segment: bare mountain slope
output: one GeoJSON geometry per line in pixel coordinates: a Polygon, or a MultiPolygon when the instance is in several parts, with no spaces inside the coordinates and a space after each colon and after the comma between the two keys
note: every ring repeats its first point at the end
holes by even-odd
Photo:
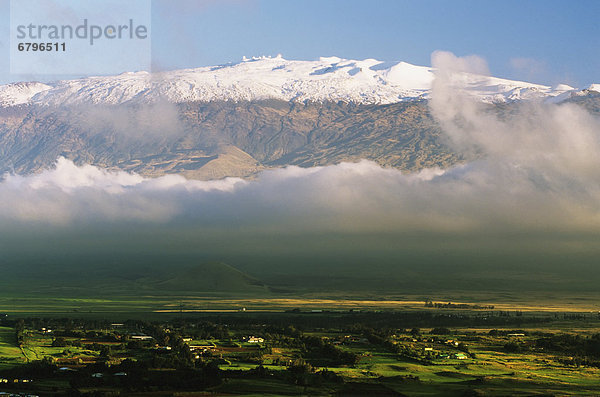
{"type": "Polygon", "coordinates": [[[93,107],[73,107],[54,109],[31,107],[5,109],[0,112],[0,171],[5,172],[28,173],[51,167],[59,156],[63,156],[76,162],[132,171],[149,176],[177,173],[200,179],[213,179],[228,176],[249,176],[267,167],[288,165],[315,166],[362,159],[371,159],[382,165],[411,170],[434,166],[447,166],[458,161],[459,157],[444,146],[439,129],[429,114],[426,103],[417,101],[385,105],[360,105],[345,103],[299,103],[279,101],[255,102],[216,102],[169,105],[168,109],[145,106],[93,107]],[[126,122],[114,122],[118,118],[126,122]]]}

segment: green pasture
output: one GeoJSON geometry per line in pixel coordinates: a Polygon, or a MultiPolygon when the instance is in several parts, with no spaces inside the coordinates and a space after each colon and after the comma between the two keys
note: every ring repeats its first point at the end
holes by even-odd
{"type": "Polygon", "coordinates": [[[20,348],[16,344],[15,328],[4,327],[0,327],[0,369],[3,369],[27,362],[26,356],[22,352],[20,348]]]}

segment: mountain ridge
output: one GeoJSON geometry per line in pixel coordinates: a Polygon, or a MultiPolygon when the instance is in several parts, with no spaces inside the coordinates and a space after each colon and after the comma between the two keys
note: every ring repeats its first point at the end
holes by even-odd
{"type": "MultiPolygon", "coordinates": [[[[372,59],[352,60],[335,57],[323,57],[316,61],[287,60],[279,56],[245,59],[241,62],[221,65],[152,73],[144,72],[127,72],[114,76],[100,76],[58,81],[53,83],[23,82],[0,86],[0,107],[25,105],[54,106],[91,104],[97,105],[142,104],[163,102],[178,103],[188,102],[277,100],[301,102],[311,101],[318,102],[351,102],[361,104],[387,104],[430,98],[434,69],[430,67],[413,65],[405,62],[389,63],[372,59]]],[[[562,100],[582,91],[563,84],[555,87],[474,74],[463,74],[471,95],[484,102],[498,103],[534,99],[549,99],[562,100]]],[[[599,84],[593,84],[587,89],[595,90],[599,84]]]]}
{"type": "Polygon", "coordinates": [[[0,172],[29,174],[53,167],[58,157],[65,157],[79,165],[90,164],[104,168],[134,172],[147,177],[176,174],[196,179],[220,179],[228,176],[249,177],[266,168],[296,165],[307,167],[333,164],[345,161],[373,160],[382,165],[413,171],[429,167],[446,167],[460,161],[460,157],[445,146],[440,128],[430,114],[427,103],[419,101],[382,105],[356,105],[344,103],[297,103],[281,101],[221,102],[177,104],[171,121],[164,123],[164,116],[152,108],[127,106],[105,111],[97,107],[46,109],[10,108],[0,112],[0,172]],[[123,126],[114,124],[115,117],[127,121],[123,126]]]}

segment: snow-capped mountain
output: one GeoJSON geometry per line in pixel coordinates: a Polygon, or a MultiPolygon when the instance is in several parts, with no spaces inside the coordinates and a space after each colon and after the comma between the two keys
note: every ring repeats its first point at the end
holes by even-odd
{"type": "MultiPolygon", "coordinates": [[[[335,57],[321,58],[317,61],[293,61],[277,56],[246,59],[238,63],[218,66],[153,73],[144,72],[126,73],[115,76],[92,77],[45,84],[39,83],[19,83],[0,86],[0,107],[24,104],[48,105],[147,103],[166,101],[177,103],[199,101],[245,101],[275,99],[287,101],[348,102],[367,104],[387,104],[429,97],[435,70],[429,67],[417,66],[402,62],[390,64],[373,59],[359,60],[348,60],[335,57]]],[[[464,80],[470,93],[483,101],[493,103],[538,98],[564,98],[577,90],[563,84],[553,88],[547,86],[465,73],[464,80]]]]}
{"type": "MultiPolygon", "coordinates": [[[[431,68],[401,63],[389,64],[371,59],[359,61],[336,58],[322,58],[317,61],[292,61],[276,57],[245,60],[237,64],[155,73],[126,73],[116,76],[94,77],[48,83],[18,83],[0,86],[0,173],[33,173],[54,167],[57,158],[63,157],[76,163],[134,172],[147,176],[178,174],[197,179],[217,179],[230,176],[251,177],[264,169],[289,165],[308,167],[335,164],[346,161],[372,160],[381,165],[411,172],[433,167],[448,168],[467,159],[447,145],[441,128],[425,99],[431,98],[436,70],[431,68]],[[354,106],[358,104],[385,104],[385,106],[354,106]],[[175,102],[178,106],[164,106],[163,101],[175,102]]],[[[600,85],[594,85],[580,91],[565,85],[552,87],[471,74],[444,75],[448,84],[484,102],[516,102],[516,106],[491,106],[490,110],[502,117],[517,109],[519,101],[535,98],[553,102],[567,100],[585,108],[597,116],[600,111],[600,85]]]]}
{"type": "Polygon", "coordinates": [[[39,93],[50,91],[53,87],[39,82],[19,82],[21,83],[16,83],[0,86],[0,106],[5,107],[24,104],[31,102],[32,98],[39,93]]]}

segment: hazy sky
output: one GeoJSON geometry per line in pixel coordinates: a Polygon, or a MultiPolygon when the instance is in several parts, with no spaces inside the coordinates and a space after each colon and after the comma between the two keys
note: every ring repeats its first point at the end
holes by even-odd
{"type": "MultiPolygon", "coordinates": [[[[237,62],[244,56],[275,55],[279,53],[290,59],[315,59],[321,56],[336,56],[355,59],[374,58],[386,61],[404,61],[420,65],[429,65],[431,53],[437,50],[450,51],[460,56],[476,54],[488,60],[492,75],[549,84],[562,82],[581,87],[599,81],[600,49],[600,1],[592,0],[567,1],[549,0],[512,1],[438,0],[405,1],[399,0],[362,1],[354,0],[309,0],[297,1],[263,0],[153,0],[152,5],[152,61],[155,69],[174,69],[237,62]]],[[[8,52],[8,32],[9,0],[0,0],[0,51],[8,52]]],[[[31,76],[9,75],[8,57],[0,57],[0,83],[23,80],[31,76]]],[[[60,76],[33,76],[41,80],[50,80],[60,76]]]]}

